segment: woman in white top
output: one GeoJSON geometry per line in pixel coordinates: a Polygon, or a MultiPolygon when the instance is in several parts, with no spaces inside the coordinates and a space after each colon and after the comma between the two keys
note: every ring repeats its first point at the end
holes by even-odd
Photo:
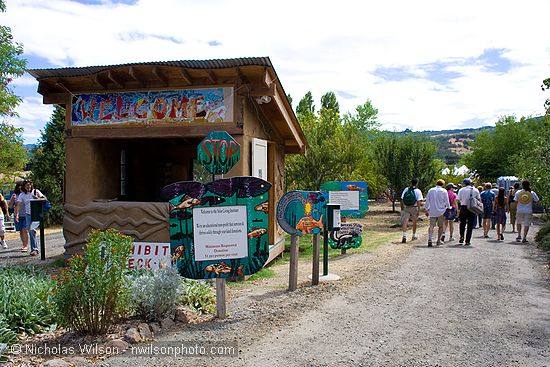
{"type": "Polygon", "coordinates": [[[35,199],[46,200],[48,199],[37,189],[33,189],[31,180],[24,180],[22,188],[22,192],[17,199],[16,216],[15,214],[16,221],[21,211],[25,214],[26,226],[29,236],[31,248],[30,256],[34,256],[38,254],[38,248],[36,240],[36,232],[31,226],[32,223],[31,218],[31,207],[30,202],[35,199]]]}
{"type": "Polygon", "coordinates": [[[522,190],[517,191],[515,194],[514,199],[517,203],[516,223],[518,234],[516,241],[520,243],[521,239],[523,243],[527,243],[527,236],[532,220],[532,215],[533,211],[532,207],[533,203],[537,203],[539,200],[539,198],[535,192],[531,190],[529,180],[522,180],[522,190]],[[521,230],[523,226],[523,240],[521,237],[521,230]]]}
{"type": "Polygon", "coordinates": [[[8,204],[8,207],[13,209],[14,215],[14,221],[15,229],[19,232],[22,245],[21,252],[28,252],[28,248],[29,238],[28,233],[26,227],[26,223],[24,211],[19,214],[19,218],[16,214],[17,199],[21,193],[21,189],[24,181],[18,181],[15,186],[14,191],[12,195],[8,204]]]}

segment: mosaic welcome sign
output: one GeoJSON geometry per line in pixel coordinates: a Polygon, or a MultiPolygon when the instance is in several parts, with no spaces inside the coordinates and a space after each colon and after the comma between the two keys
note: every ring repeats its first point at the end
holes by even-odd
{"type": "Polygon", "coordinates": [[[162,197],[170,203],[170,242],[172,262],[182,276],[195,279],[216,278],[223,278],[254,274],[262,268],[269,256],[268,231],[268,191],[272,185],[266,181],[255,177],[244,176],[218,180],[205,184],[193,181],[179,182],[164,187],[161,192],[162,197]]]}
{"type": "Polygon", "coordinates": [[[365,212],[368,211],[368,186],[366,182],[353,182],[332,181],[321,184],[321,190],[329,193],[327,198],[330,203],[340,204],[342,217],[365,218],[365,212]]]}
{"type": "Polygon", "coordinates": [[[72,100],[72,126],[93,126],[118,125],[208,122],[212,123],[233,122],[233,88],[209,88],[207,89],[192,89],[165,91],[131,92],[96,94],[85,94],[75,95],[72,100]]]}
{"type": "Polygon", "coordinates": [[[326,212],[326,200],[322,193],[317,191],[304,191],[294,190],[286,193],[280,200],[277,206],[276,216],[279,224],[284,231],[292,235],[313,234],[320,233],[323,228],[324,215],[326,212]]]}

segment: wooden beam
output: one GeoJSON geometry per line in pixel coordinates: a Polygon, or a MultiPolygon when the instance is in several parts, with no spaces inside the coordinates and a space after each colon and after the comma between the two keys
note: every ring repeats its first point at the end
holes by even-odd
{"type": "Polygon", "coordinates": [[[277,92],[276,88],[276,84],[274,82],[267,88],[264,87],[260,88],[254,88],[250,89],[249,94],[249,96],[255,97],[256,96],[271,96],[271,97],[275,96],[276,92],[277,92]]]}
{"type": "Polygon", "coordinates": [[[46,104],[64,104],[71,103],[71,95],[68,93],[51,93],[43,96],[43,103],[46,104]]]}
{"type": "Polygon", "coordinates": [[[154,76],[165,84],[165,86],[168,86],[168,79],[160,69],[156,67],[152,67],[152,72],[154,76]]]}
{"type": "Polygon", "coordinates": [[[94,82],[100,85],[103,89],[107,89],[107,83],[99,74],[95,74],[97,75],[94,75],[94,82]]]}
{"type": "Polygon", "coordinates": [[[191,85],[193,84],[193,80],[192,78],[186,69],[182,68],[180,69],[182,78],[186,84],[191,85]]]}
{"type": "Polygon", "coordinates": [[[266,67],[264,67],[264,71],[263,76],[261,81],[262,87],[267,88],[271,88],[269,87],[273,84],[274,80],[272,80],[270,74],[269,76],[268,68],[266,67]]]}
{"type": "Polygon", "coordinates": [[[279,93],[276,93],[273,97],[272,103],[274,101],[281,113],[286,123],[291,131],[293,136],[301,150],[305,152],[306,147],[306,143],[302,139],[300,134],[299,134],[298,130],[294,124],[295,119],[293,119],[287,110],[286,106],[279,93]]]}
{"type": "Polygon", "coordinates": [[[212,70],[206,70],[207,76],[207,77],[212,84],[217,84],[216,78],[212,70]]]}
{"type": "Polygon", "coordinates": [[[130,66],[128,70],[128,72],[129,76],[137,82],[138,82],[141,87],[145,87],[145,82],[143,77],[141,73],[140,73],[132,66],[130,66]]]}
{"type": "Polygon", "coordinates": [[[107,78],[120,88],[125,88],[124,83],[117,79],[111,71],[110,70],[107,74],[107,78]]]}
{"type": "Polygon", "coordinates": [[[248,84],[249,82],[247,78],[242,72],[239,66],[238,68],[237,66],[236,71],[237,77],[239,81],[239,84],[248,84]]]}

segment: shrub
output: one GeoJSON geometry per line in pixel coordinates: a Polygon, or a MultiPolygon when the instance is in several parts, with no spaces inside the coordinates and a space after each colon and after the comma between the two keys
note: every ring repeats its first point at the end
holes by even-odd
{"type": "Polygon", "coordinates": [[[216,299],[210,284],[191,279],[182,278],[181,283],[181,293],[180,297],[181,303],[189,305],[193,309],[199,314],[206,313],[213,313],[215,310],[215,305],[216,299]]]}
{"type": "Polygon", "coordinates": [[[39,332],[45,328],[55,326],[56,318],[55,311],[52,305],[53,301],[51,297],[55,284],[49,276],[40,273],[31,267],[26,268],[18,267],[0,267],[0,321],[1,319],[0,327],[8,328],[15,333],[22,333],[33,334],[39,332]]]}
{"type": "Polygon", "coordinates": [[[158,321],[166,317],[170,312],[174,310],[178,302],[178,293],[180,285],[180,276],[176,270],[172,268],[163,268],[158,271],[144,270],[138,271],[132,279],[132,298],[135,309],[137,315],[148,321],[158,321]]]}
{"type": "Polygon", "coordinates": [[[550,236],[550,222],[546,222],[539,230],[535,236],[535,240],[538,242],[541,242],[544,237],[549,236],[550,236]]]}
{"type": "Polygon", "coordinates": [[[4,355],[6,351],[7,346],[12,344],[16,341],[17,337],[16,338],[16,333],[11,330],[8,325],[4,320],[0,318],[0,362],[6,362],[7,360],[6,356],[4,355]]]}
{"type": "Polygon", "coordinates": [[[114,322],[127,313],[130,297],[128,280],[125,274],[127,270],[127,263],[133,245],[131,237],[124,235],[113,229],[105,231],[92,231],[84,249],[84,256],[76,255],[69,260],[68,267],[58,279],[58,286],[56,296],[56,302],[59,313],[60,319],[64,325],[72,329],[85,334],[98,334],[106,332],[114,322]]]}

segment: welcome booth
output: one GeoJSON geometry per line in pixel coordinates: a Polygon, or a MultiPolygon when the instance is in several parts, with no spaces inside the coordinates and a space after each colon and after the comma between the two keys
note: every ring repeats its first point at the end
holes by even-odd
{"type": "Polygon", "coordinates": [[[64,223],[65,251],[66,257],[81,251],[90,230],[114,228],[134,237],[136,242],[169,243],[169,206],[160,197],[160,191],[166,185],[179,181],[212,181],[212,176],[197,162],[197,145],[212,131],[226,131],[240,144],[241,158],[224,177],[241,176],[257,176],[272,183],[268,203],[270,260],[284,250],[284,233],[275,221],[275,205],[284,193],[284,158],[286,154],[305,154],[306,140],[270,59],[266,57],[249,58],[135,63],[117,65],[28,70],[39,82],[38,90],[45,104],[59,104],[66,108],[66,169],[64,183],[64,223]]]}

